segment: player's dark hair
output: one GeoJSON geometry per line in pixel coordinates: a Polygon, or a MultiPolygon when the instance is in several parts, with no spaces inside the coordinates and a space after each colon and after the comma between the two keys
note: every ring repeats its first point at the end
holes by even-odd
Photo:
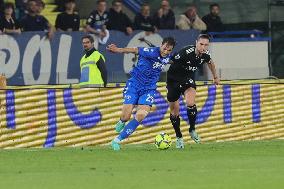
{"type": "Polygon", "coordinates": [[[97,0],[96,4],[98,5],[99,4],[104,2],[105,4],[106,2],[106,0],[97,0]]]}
{"type": "Polygon", "coordinates": [[[26,3],[33,2],[37,2],[37,0],[28,0],[28,2],[26,3]]]}
{"type": "Polygon", "coordinates": [[[148,3],[143,3],[141,6],[141,7],[150,6],[148,3]]]}
{"type": "Polygon", "coordinates": [[[90,43],[94,43],[94,38],[90,35],[86,35],[82,37],[81,40],[82,42],[83,40],[84,39],[88,39],[92,42],[90,43]]]}
{"type": "Polygon", "coordinates": [[[12,3],[8,3],[10,2],[4,4],[4,10],[7,9],[12,8],[14,11],[14,4],[12,3]]]}
{"type": "Polygon", "coordinates": [[[196,9],[197,9],[197,8],[196,4],[191,3],[192,4],[190,4],[186,7],[190,8],[189,7],[193,8],[192,7],[196,9]]]}
{"type": "Polygon", "coordinates": [[[168,43],[166,44],[173,46],[174,48],[176,44],[176,40],[172,37],[167,37],[163,39],[162,44],[168,43]]]}
{"type": "Polygon", "coordinates": [[[212,3],[214,4],[210,4],[209,9],[212,10],[212,8],[216,6],[216,7],[220,8],[219,4],[217,3],[212,3]]]}
{"type": "Polygon", "coordinates": [[[65,4],[72,3],[76,3],[75,0],[66,0],[65,3],[65,4]]]}
{"type": "Polygon", "coordinates": [[[116,3],[122,3],[122,0],[113,0],[112,3],[113,7],[116,3]]]}
{"type": "Polygon", "coordinates": [[[211,38],[210,35],[206,34],[201,34],[197,37],[197,41],[200,39],[208,39],[210,43],[211,38]]]}

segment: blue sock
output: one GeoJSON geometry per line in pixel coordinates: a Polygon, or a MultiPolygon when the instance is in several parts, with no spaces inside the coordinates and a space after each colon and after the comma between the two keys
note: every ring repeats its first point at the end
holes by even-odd
{"type": "Polygon", "coordinates": [[[140,123],[135,119],[134,119],[130,121],[124,128],[117,138],[121,141],[129,137],[136,129],[140,123]]]}

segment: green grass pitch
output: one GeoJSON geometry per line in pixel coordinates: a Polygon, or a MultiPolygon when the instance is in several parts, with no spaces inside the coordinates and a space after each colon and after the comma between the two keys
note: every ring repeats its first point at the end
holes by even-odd
{"type": "Polygon", "coordinates": [[[195,144],[187,145],[184,150],[175,149],[174,145],[168,150],[157,150],[154,145],[124,145],[121,151],[117,152],[112,151],[109,146],[101,147],[73,148],[31,149],[0,150],[0,188],[19,189],[96,189],[100,188],[105,189],[184,189],[192,188],[197,189],[275,189],[284,188],[284,141],[278,140],[272,141],[231,142],[219,143],[208,143],[199,145],[195,144]]]}

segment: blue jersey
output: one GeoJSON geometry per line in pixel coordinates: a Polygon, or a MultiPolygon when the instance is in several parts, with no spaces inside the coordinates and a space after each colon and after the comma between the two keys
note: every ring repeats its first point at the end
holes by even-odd
{"type": "Polygon", "coordinates": [[[160,48],[158,47],[153,47],[149,48],[139,47],[138,50],[138,60],[137,64],[130,73],[131,77],[132,75],[132,80],[136,81],[135,83],[143,88],[154,89],[156,88],[156,84],[159,80],[160,74],[163,69],[165,65],[169,63],[171,55],[165,56],[167,57],[162,57],[160,54],[160,48]]]}

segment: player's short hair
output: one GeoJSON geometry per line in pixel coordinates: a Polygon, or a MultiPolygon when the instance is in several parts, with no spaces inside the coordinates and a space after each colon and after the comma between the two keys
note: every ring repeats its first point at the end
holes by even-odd
{"type": "Polygon", "coordinates": [[[197,9],[197,5],[192,3],[190,5],[189,3],[187,7],[189,8],[193,8],[197,9]]]}
{"type": "Polygon", "coordinates": [[[98,4],[102,3],[106,3],[106,0],[97,0],[96,4],[98,5],[98,4]]]}
{"type": "Polygon", "coordinates": [[[28,3],[33,2],[37,3],[37,0],[28,0],[27,4],[28,3]]]}
{"type": "Polygon", "coordinates": [[[141,9],[144,7],[148,6],[149,7],[151,6],[147,3],[143,3],[141,6],[141,9]]]}
{"type": "Polygon", "coordinates": [[[65,4],[72,3],[76,3],[75,0],[66,0],[65,3],[65,4]]]}
{"type": "Polygon", "coordinates": [[[12,8],[14,11],[14,4],[12,3],[8,3],[10,2],[4,4],[4,10],[7,9],[12,8]]]}
{"type": "Polygon", "coordinates": [[[210,35],[206,34],[201,34],[197,37],[197,41],[200,39],[208,39],[210,43],[211,39],[210,35]]]}
{"type": "Polygon", "coordinates": [[[176,44],[176,40],[172,37],[167,37],[163,39],[162,44],[168,43],[166,44],[173,46],[174,48],[176,44]]]}
{"type": "Polygon", "coordinates": [[[122,3],[122,0],[113,0],[112,3],[113,7],[116,3],[122,3]]]}
{"type": "Polygon", "coordinates": [[[216,6],[216,7],[220,8],[219,4],[217,3],[212,3],[211,5],[210,3],[209,9],[212,10],[212,8],[216,6]]]}
{"type": "Polygon", "coordinates": [[[94,38],[90,35],[86,35],[82,37],[81,40],[82,42],[83,40],[84,39],[88,39],[92,42],[90,43],[94,43],[94,38]]]}
{"type": "Polygon", "coordinates": [[[151,6],[147,3],[144,3],[140,6],[142,7],[147,6],[151,6]]]}

